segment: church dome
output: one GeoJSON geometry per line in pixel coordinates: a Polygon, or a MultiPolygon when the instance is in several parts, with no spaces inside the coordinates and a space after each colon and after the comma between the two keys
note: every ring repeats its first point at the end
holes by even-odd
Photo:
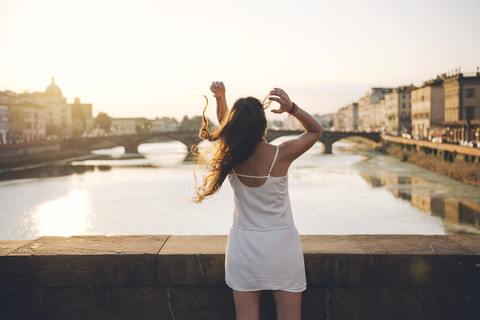
{"type": "Polygon", "coordinates": [[[61,90],[55,83],[54,77],[52,77],[51,84],[46,88],[45,93],[46,94],[52,96],[64,97],[63,96],[61,90]]]}

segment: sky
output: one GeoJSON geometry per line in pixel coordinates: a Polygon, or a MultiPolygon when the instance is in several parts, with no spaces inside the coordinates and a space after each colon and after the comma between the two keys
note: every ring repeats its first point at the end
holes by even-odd
{"type": "Polygon", "coordinates": [[[239,97],[252,96],[263,99],[272,87],[282,87],[297,104],[312,113],[329,113],[358,100],[371,87],[393,87],[412,84],[416,85],[460,67],[463,72],[475,71],[480,64],[480,0],[366,0],[362,1],[286,0],[201,0],[152,1],[146,0],[0,0],[0,91],[30,92],[44,91],[53,77],[70,104],[76,96],[84,103],[92,103],[94,115],[101,111],[113,117],[154,117],[173,116],[179,118],[201,114],[205,101],[202,95],[207,95],[213,103],[209,87],[212,81],[225,81],[229,106],[239,97]]]}

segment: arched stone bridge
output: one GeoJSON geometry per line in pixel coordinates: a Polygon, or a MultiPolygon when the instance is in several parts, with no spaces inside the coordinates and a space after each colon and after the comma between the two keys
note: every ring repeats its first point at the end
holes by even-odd
{"type": "MultiPolygon", "coordinates": [[[[332,147],[333,143],[341,139],[352,136],[356,136],[366,138],[372,140],[377,143],[381,141],[381,137],[380,133],[376,132],[352,132],[330,131],[324,130],[319,140],[321,142],[324,144],[324,154],[332,154],[332,147]]],[[[266,139],[270,142],[282,136],[299,135],[306,131],[300,130],[268,130],[266,139]]]]}
{"type": "MultiPolygon", "coordinates": [[[[95,137],[87,138],[73,138],[64,141],[64,148],[71,149],[91,150],[101,143],[112,142],[119,146],[123,146],[126,153],[137,153],[139,145],[146,142],[153,141],[158,138],[164,138],[179,141],[186,145],[188,150],[188,155],[192,155],[192,152],[201,141],[198,135],[198,131],[173,131],[169,132],[160,132],[129,135],[95,137]]],[[[379,133],[375,132],[347,132],[327,131],[325,130],[319,140],[324,144],[326,154],[332,154],[332,144],[341,139],[352,136],[357,136],[366,138],[378,142],[382,141],[379,133]]],[[[272,130],[268,129],[266,139],[270,142],[282,136],[300,135],[305,131],[299,130],[272,130]]]]}

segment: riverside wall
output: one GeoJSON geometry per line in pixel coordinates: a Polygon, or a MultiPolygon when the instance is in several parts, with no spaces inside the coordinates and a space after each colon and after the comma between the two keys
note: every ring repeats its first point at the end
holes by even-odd
{"type": "Polygon", "coordinates": [[[422,167],[465,183],[480,187],[480,149],[476,148],[447,144],[441,144],[425,141],[386,136],[382,136],[382,145],[381,150],[385,152],[389,155],[402,161],[406,161],[416,165],[422,167]]]}
{"type": "Polygon", "coordinates": [[[11,144],[0,144],[0,154],[2,158],[25,156],[44,153],[60,151],[62,148],[61,141],[40,141],[38,142],[31,142],[11,144]]]}
{"type": "MultiPolygon", "coordinates": [[[[0,319],[235,319],[232,291],[224,283],[224,269],[226,236],[181,236],[155,235],[127,236],[96,236],[44,237],[34,240],[0,241],[0,319]]],[[[480,319],[480,236],[452,235],[301,235],[305,260],[308,288],[303,294],[302,307],[302,319],[463,319],[480,319]]],[[[261,292],[261,319],[276,319],[271,292],[261,292]]]]}
{"type": "Polygon", "coordinates": [[[442,156],[445,161],[453,161],[454,158],[463,158],[465,162],[480,163],[480,148],[469,147],[451,144],[435,143],[429,141],[410,139],[382,135],[381,137],[383,144],[395,144],[409,151],[412,150],[416,152],[421,151],[428,155],[429,154],[436,156],[442,156]]]}

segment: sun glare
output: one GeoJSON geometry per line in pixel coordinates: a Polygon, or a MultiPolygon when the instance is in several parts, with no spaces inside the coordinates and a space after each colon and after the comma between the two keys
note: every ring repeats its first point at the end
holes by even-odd
{"type": "Polygon", "coordinates": [[[34,209],[33,218],[33,230],[36,235],[42,236],[46,235],[51,236],[68,236],[88,233],[91,228],[90,223],[92,212],[87,196],[84,191],[77,189],[73,189],[67,196],[51,201],[46,202],[39,205],[34,209]]]}

